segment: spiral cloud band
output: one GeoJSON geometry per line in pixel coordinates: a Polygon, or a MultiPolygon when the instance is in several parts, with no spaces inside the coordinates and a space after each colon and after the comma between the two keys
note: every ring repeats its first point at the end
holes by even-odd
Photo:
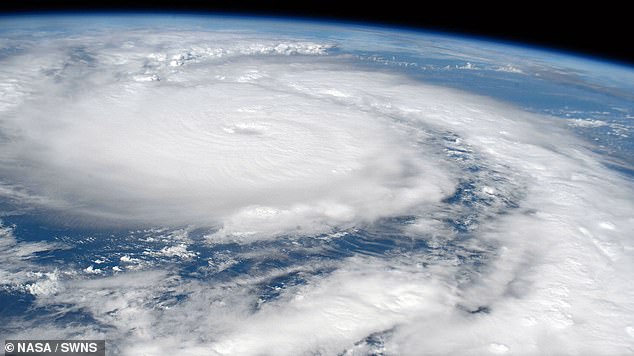
{"type": "MultiPolygon", "coordinates": [[[[50,41],[24,35],[3,39],[6,48],[19,42],[21,50],[0,60],[0,196],[22,209],[45,210],[62,222],[101,228],[162,226],[183,230],[165,237],[166,247],[152,254],[187,260],[197,257],[190,250],[193,243],[263,244],[303,237],[332,239],[406,215],[409,223],[399,229],[399,240],[424,244],[430,249],[390,258],[368,255],[282,268],[216,283],[184,279],[175,272],[138,264],[124,272],[87,279],[71,271],[41,270],[27,256],[56,246],[17,241],[10,227],[1,227],[0,277],[34,295],[38,306],[68,305],[68,309],[85,311],[106,328],[34,326],[11,337],[80,335],[120,340],[117,352],[124,354],[342,354],[351,355],[375,352],[377,347],[389,354],[501,354],[634,353],[634,288],[630,282],[634,268],[634,195],[630,181],[605,167],[596,153],[557,121],[479,96],[422,82],[395,72],[356,65],[348,55],[339,53],[336,41],[299,40],[247,31],[155,31],[120,29],[108,32],[59,36],[50,41]],[[286,274],[306,276],[306,282],[283,288],[276,299],[253,308],[255,287],[286,274]],[[187,299],[166,309],[148,305],[166,292],[187,295],[187,299]],[[483,203],[452,204],[466,189],[483,203]],[[470,238],[465,240],[447,221],[465,221],[470,238]],[[211,228],[202,241],[194,241],[189,233],[198,227],[211,228]],[[477,263],[463,262],[473,250],[484,257],[477,263]]],[[[122,268],[136,264],[134,257],[120,256],[122,268]]],[[[248,251],[275,256],[278,250],[248,251]]],[[[226,268],[210,259],[208,268],[226,268]]]]}

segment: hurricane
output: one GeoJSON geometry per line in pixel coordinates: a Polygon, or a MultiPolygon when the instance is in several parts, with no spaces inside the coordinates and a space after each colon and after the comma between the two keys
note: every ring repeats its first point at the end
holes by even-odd
{"type": "Polygon", "coordinates": [[[498,43],[389,28],[284,20],[201,16],[52,16],[3,18],[0,40],[0,302],[0,339],[105,339],[109,355],[218,355],[625,354],[634,352],[634,196],[631,128],[634,111],[630,68],[498,43]]]}

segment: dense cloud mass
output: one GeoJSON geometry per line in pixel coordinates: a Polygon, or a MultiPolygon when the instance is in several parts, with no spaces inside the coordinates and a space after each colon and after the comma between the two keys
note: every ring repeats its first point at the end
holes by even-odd
{"type": "MultiPolygon", "coordinates": [[[[230,243],[265,246],[242,253],[250,258],[278,258],[278,242],[293,251],[304,251],[303,240],[335,240],[355,231],[377,229],[388,219],[407,216],[407,224],[396,228],[397,242],[426,245],[427,249],[399,255],[355,255],[337,260],[311,261],[216,281],[182,277],[175,268],[156,268],[124,255],[113,273],[104,273],[95,263],[84,271],[49,269],[32,261],[39,251],[70,248],[56,243],[17,241],[13,227],[4,225],[0,231],[0,283],[35,296],[35,307],[89,313],[94,326],[10,320],[11,329],[2,329],[5,338],[103,338],[116,341],[109,352],[126,355],[183,353],[188,355],[311,354],[499,354],[622,354],[634,352],[634,242],[634,193],[631,182],[603,165],[599,156],[557,121],[479,96],[422,82],[395,72],[357,65],[331,41],[268,35],[252,31],[148,30],[123,29],[46,36],[16,35],[3,39],[3,46],[21,48],[0,59],[0,197],[17,207],[15,211],[46,212],[53,221],[101,228],[163,226],[177,232],[165,233],[166,248],[145,254],[188,261],[199,257],[191,251],[193,245],[230,243]],[[276,291],[276,298],[258,303],[258,288],[288,274],[302,276],[302,283],[289,284],[276,291]],[[467,190],[479,203],[451,204],[467,190]],[[464,220],[469,239],[448,223],[464,220]],[[209,228],[202,239],[194,241],[192,230],[209,228]]],[[[234,261],[209,259],[208,270],[221,271],[234,261]]]]}
{"type": "MultiPolygon", "coordinates": [[[[70,211],[91,219],[122,219],[142,223],[177,223],[222,224],[227,232],[281,233],[300,227],[303,232],[316,232],[340,224],[403,213],[424,202],[437,201],[451,192],[454,184],[439,159],[421,160],[420,156],[429,155],[424,147],[418,148],[406,128],[395,129],[379,108],[364,109],[347,95],[334,88],[354,80],[363,80],[369,74],[359,73],[343,79],[337,69],[328,64],[300,63],[291,68],[275,59],[279,48],[318,56],[326,45],[274,42],[267,45],[251,44],[238,47],[237,58],[220,62],[215,53],[224,49],[204,49],[209,55],[158,54],[134,47],[134,53],[91,54],[65,43],[60,46],[71,53],[60,53],[63,72],[76,65],[86,71],[80,80],[55,72],[54,77],[43,79],[40,95],[34,95],[3,122],[10,138],[3,143],[3,172],[24,185],[25,189],[72,207],[70,211]],[[129,57],[140,57],[138,65],[150,81],[136,73],[120,79],[123,70],[139,69],[131,64],[117,65],[129,57]],[[204,57],[192,63],[163,58],[193,58],[204,57]],[[250,58],[253,51],[262,57],[255,61],[250,58]]],[[[396,85],[397,78],[382,78],[389,85],[396,85]]],[[[48,55],[59,47],[38,49],[48,55]]],[[[17,67],[26,67],[22,59],[15,58],[17,67]]],[[[383,97],[377,103],[390,99],[383,97]]]]}

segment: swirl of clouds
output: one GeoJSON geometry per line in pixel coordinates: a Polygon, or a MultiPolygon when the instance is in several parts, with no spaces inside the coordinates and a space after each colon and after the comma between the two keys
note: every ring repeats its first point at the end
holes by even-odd
{"type": "MultiPolygon", "coordinates": [[[[357,44],[248,30],[181,28],[179,22],[165,27],[117,24],[104,29],[74,20],[61,32],[15,31],[2,37],[3,46],[17,51],[0,59],[0,196],[59,221],[92,227],[189,226],[213,228],[205,243],[235,242],[246,244],[296,236],[316,236],[372,224],[388,217],[413,216],[400,232],[401,238],[436,246],[456,246],[453,251],[437,251],[435,259],[423,250],[403,256],[356,256],[294,267],[293,273],[327,268],[328,273],[308,274],[306,282],[282,289],[278,298],[253,309],[254,286],[291,270],[278,269],[216,283],[182,278],[172,270],[144,267],[104,276],[86,277],[69,270],[47,270],[31,260],[35,253],[55,247],[44,243],[18,242],[10,225],[1,227],[0,253],[2,285],[20,285],[35,297],[37,307],[56,306],[90,313],[98,326],[13,323],[30,327],[7,332],[6,337],[75,337],[117,340],[113,354],[255,355],[342,354],[350,355],[384,352],[388,354],[622,354],[634,352],[634,241],[634,197],[631,182],[602,165],[598,156],[556,121],[483,97],[417,81],[402,74],[355,65],[338,47],[357,44]],[[475,194],[488,202],[478,207],[479,225],[468,241],[459,240],[445,222],[460,212],[447,204],[465,178],[479,182],[475,194]],[[479,266],[461,263],[458,251],[479,251],[488,257],[479,266]],[[188,298],[161,309],[152,302],[169,291],[188,298]],[[482,169],[469,171],[461,160],[447,159],[451,153],[462,152],[482,169]]],[[[158,254],[193,258],[186,237],[158,254]]],[[[134,260],[123,255],[122,264],[134,260]]]]}

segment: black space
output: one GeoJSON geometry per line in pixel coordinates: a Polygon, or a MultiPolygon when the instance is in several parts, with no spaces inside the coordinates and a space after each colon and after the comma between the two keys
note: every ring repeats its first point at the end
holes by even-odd
{"type": "Polygon", "coordinates": [[[634,48],[630,45],[633,33],[631,11],[626,8],[626,2],[616,5],[605,2],[577,2],[563,3],[509,2],[497,4],[488,4],[476,1],[470,3],[455,1],[434,2],[424,1],[367,1],[363,2],[301,1],[215,1],[211,0],[133,1],[90,1],[4,0],[0,5],[0,11],[7,13],[26,12],[73,11],[79,12],[94,11],[142,11],[203,13],[207,12],[252,15],[318,18],[394,25],[484,37],[556,49],[634,65],[634,48]]]}

